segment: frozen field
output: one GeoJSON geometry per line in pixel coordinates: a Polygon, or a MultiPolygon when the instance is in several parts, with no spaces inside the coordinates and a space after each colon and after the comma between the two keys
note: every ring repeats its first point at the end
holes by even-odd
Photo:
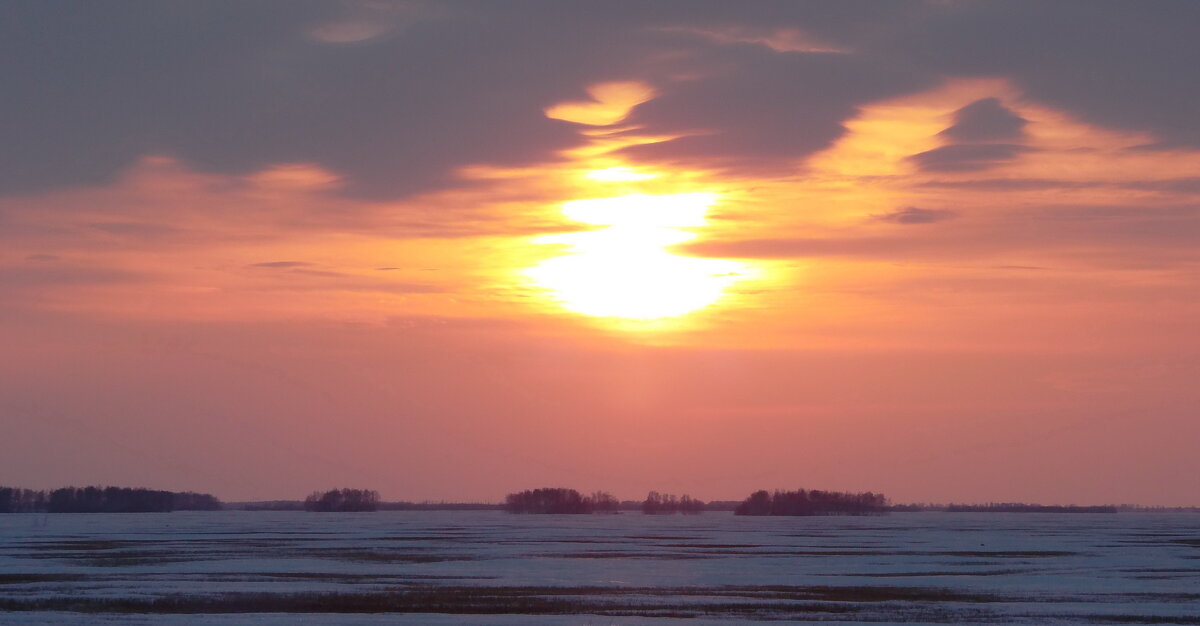
{"type": "Polygon", "coordinates": [[[747,518],[719,512],[693,516],[596,515],[592,516],[514,516],[496,512],[385,512],[366,514],[231,512],[210,513],[71,515],[0,514],[0,624],[626,624],[779,622],[908,623],[1200,623],[1200,514],[982,514],[912,513],[873,518],[747,518]]]}

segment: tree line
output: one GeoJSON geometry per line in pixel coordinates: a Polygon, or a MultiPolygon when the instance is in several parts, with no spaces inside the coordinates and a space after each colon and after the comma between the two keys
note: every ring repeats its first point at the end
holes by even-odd
{"type": "Polygon", "coordinates": [[[615,513],[621,510],[640,510],[646,514],[701,513],[705,508],[705,503],[685,495],[680,497],[670,494],[661,494],[652,490],[643,502],[619,502],[612,494],[598,490],[587,497],[575,489],[561,488],[540,488],[507,494],[503,508],[510,513],[523,514],[570,514],[615,513]]]}
{"type": "Polygon", "coordinates": [[[177,510],[220,510],[223,504],[213,495],[191,492],[176,492],[138,488],[106,487],[90,486],[81,488],[67,487],[47,491],[5,487],[0,487],[0,513],[111,513],[166,512],[177,510]]]}
{"type": "Polygon", "coordinates": [[[1163,507],[1142,507],[1134,505],[1047,505],[1023,503],[1007,503],[967,504],[910,503],[891,505],[890,510],[894,512],[955,512],[984,513],[1106,513],[1155,511],[1198,512],[1200,508],[1186,507],[1167,509],[1163,507]]]}
{"type": "Polygon", "coordinates": [[[505,510],[510,513],[523,514],[587,514],[599,512],[616,512],[618,502],[612,495],[605,492],[596,492],[589,496],[584,496],[575,489],[559,488],[540,488],[507,494],[505,501],[505,510]]]}
{"type": "Polygon", "coordinates": [[[651,491],[641,505],[642,512],[646,514],[700,514],[706,509],[706,502],[691,498],[687,493],[678,498],[672,494],[661,494],[655,491],[651,491]]]}
{"type": "Polygon", "coordinates": [[[1118,507],[1114,505],[1086,506],[1070,505],[1044,505],[1020,503],[990,503],[979,505],[971,505],[951,504],[946,507],[946,512],[986,512],[1009,513],[1118,513],[1118,507]]]}
{"type": "Polygon", "coordinates": [[[314,492],[307,497],[304,502],[304,510],[312,512],[372,512],[378,510],[380,497],[377,491],[364,489],[334,489],[324,492],[314,492]]]}
{"type": "Polygon", "coordinates": [[[510,513],[527,514],[583,514],[624,510],[638,510],[647,515],[676,514],[697,514],[709,510],[733,510],[736,515],[810,516],[815,515],[873,515],[885,513],[890,507],[885,495],[870,492],[854,493],[815,490],[777,491],[773,493],[763,490],[758,491],[734,506],[727,502],[706,503],[688,495],[678,496],[651,491],[642,502],[619,502],[610,494],[600,491],[586,497],[577,490],[565,488],[542,488],[507,494],[504,509],[510,513]]]}
{"type": "Polygon", "coordinates": [[[888,500],[884,495],[870,492],[854,493],[800,489],[795,491],[776,491],[772,493],[762,490],[754,492],[734,510],[734,515],[767,516],[861,515],[876,515],[886,513],[889,508],[888,500]]]}

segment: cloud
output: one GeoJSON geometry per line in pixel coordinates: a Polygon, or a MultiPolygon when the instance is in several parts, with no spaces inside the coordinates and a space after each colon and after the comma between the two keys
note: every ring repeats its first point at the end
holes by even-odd
{"type": "Polygon", "coordinates": [[[627,53],[602,51],[595,33],[575,33],[580,49],[563,48],[553,28],[538,22],[526,11],[481,8],[482,15],[424,22],[394,37],[377,37],[359,46],[330,46],[302,36],[337,17],[336,3],[264,3],[253,6],[142,4],[111,7],[33,3],[0,7],[0,36],[10,45],[0,62],[0,78],[8,86],[5,109],[22,112],[0,120],[7,147],[0,155],[0,193],[18,193],[107,182],[144,153],[171,154],[207,171],[241,175],[275,163],[312,162],[344,176],[346,193],[375,197],[395,197],[447,185],[458,168],[475,163],[520,164],[542,159],[577,141],[574,130],[541,114],[542,107],[570,96],[611,59],[627,53]]]}
{"type": "Polygon", "coordinates": [[[1050,3],[1016,0],[1009,2],[986,2],[927,4],[919,20],[913,20],[869,44],[873,53],[894,55],[924,69],[950,76],[1002,76],[1014,82],[1027,96],[1101,126],[1151,132],[1180,146],[1200,147],[1200,127],[1195,122],[1195,104],[1200,98],[1200,82],[1185,79],[1189,68],[1200,66],[1200,42],[1194,35],[1194,26],[1200,18],[1200,4],[1184,0],[1167,0],[1148,7],[1117,1],[1066,0],[1050,3]]]}
{"type": "MultiPolygon", "coordinates": [[[[996,265],[1024,266],[1028,263],[1014,263],[1013,259],[1026,259],[1030,254],[1039,259],[1052,259],[1080,269],[1163,269],[1190,275],[1200,258],[1194,242],[1200,240],[1200,209],[1194,205],[1074,205],[1033,206],[979,216],[935,229],[898,229],[881,234],[866,230],[845,230],[816,231],[809,236],[759,237],[755,239],[702,241],[681,247],[685,253],[722,258],[763,259],[831,258],[945,263],[967,259],[996,259],[996,265]]],[[[903,209],[887,215],[902,215],[903,209]]]]}
{"type": "Polygon", "coordinates": [[[587,90],[591,100],[565,102],[557,104],[545,110],[545,115],[549,118],[587,125],[602,126],[614,124],[626,118],[631,110],[638,105],[654,97],[653,87],[637,82],[613,82],[594,85],[587,90]]]}
{"type": "MultiPolygon", "coordinates": [[[[840,7],[780,6],[764,12],[706,2],[666,2],[649,5],[554,4],[534,1],[460,4],[448,9],[428,3],[267,3],[246,6],[140,4],[120,7],[6,4],[0,30],[10,48],[0,61],[0,78],[11,87],[9,107],[24,113],[0,120],[8,148],[0,158],[0,193],[19,193],[107,182],[144,154],[169,154],[205,171],[241,176],[280,163],[312,163],[340,177],[344,194],[392,199],[464,183],[455,173],[470,165],[518,166],[548,160],[580,141],[576,127],[542,115],[543,108],[579,99],[588,85],[637,81],[665,89],[660,104],[637,119],[649,132],[698,134],[692,138],[645,150],[647,158],[727,161],[737,167],[763,166],[770,157],[800,158],[828,144],[861,103],[928,84],[934,73],[896,70],[890,60],[806,50],[840,50],[862,12],[840,7]],[[743,33],[722,40],[695,33],[743,33]]],[[[885,23],[911,11],[909,7],[874,8],[869,19],[885,23]]]]}
{"type": "Polygon", "coordinates": [[[624,152],[634,159],[727,169],[740,172],[777,173],[795,172],[799,160],[829,146],[845,132],[842,123],[854,115],[861,103],[914,91],[932,84],[934,76],[917,73],[899,73],[874,60],[846,54],[780,53],[761,46],[726,47],[712,51],[693,61],[698,78],[660,86],[660,96],[637,107],[629,120],[654,133],[677,137],[666,141],[627,148],[624,152]]]}
{"type": "Polygon", "coordinates": [[[777,52],[845,54],[850,51],[815,40],[811,35],[798,28],[772,28],[727,26],[707,29],[699,28],[665,27],[665,31],[675,31],[691,33],[724,44],[756,44],[765,46],[777,52]]]}
{"type": "MultiPolygon", "coordinates": [[[[0,66],[8,115],[1,119],[0,195],[107,183],[144,154],[168,154],[202,170],[240,176],[283,163],[311,163],[339,178],[341,194],[389,200],[465,184],[457,172],[474,165],[519,166],[546,162],[579,143],[578,127],[544,116],[546,107],[580,99],[589,85],[635,81],[654,87],[659,96],[638,106],[629,119],[646,133],[673,139],[626,149],[632,158],[749,172],[794,172],[798,162],[843,136],[845,122],[872,101],[926,89],[947,77],[1003,77],[1033,98],[1103,125],[1149,131],[1184,146],[1200,146],[1192,104],[1200,99],[1200,84],[1180,78],[1179,68],[1200,65],[1200,46],[1189,28],[1200,16],[1196,3],[1163,1],[1148,10],[1122,2],[990,3],[807,3],[670,1],[647,4],[562,4],[522,0],[485,3],[260,2],[255,4],[137,3],[124,5],[7,3],[0,7],[0,36],[8,45],[0,66]]],[[[951,140],[1011,145],[1023,119],[987,97],[962,109],[946,135],[951,140]]],[[[939,152],[919,160],[937,172],[979,169],[1010,157],[1012,148],[972,148],[974,156],[939,152]]]]}
{"type": "Polygon", "coordinates": [[[908,225],[932,223],[951,219],[957,216],[956,212],[949,210],[925,209],[914,207],[907,207],[892,212],[875,216],[876,220],[908,225]]]}
{"type": "Polygon", "coordinates": [[[272,274],[287,279],[267,285],[260,285],[256,288],[266,291],[291,291],[295,292],[334,291],[373,293],[412,294],[423,294],[443,293],[447,291],[444,286],[407,282],[339,271],[312,269],[316,264],[299,261],[273,261],[250,264],[248,268],[262,268],[284,270],[283,274],[272,274]]]}
{"type": "Polygon", "coordinates": [[[1134,189],[1186,194],[1200,194],[1200,177],[1187,177],[1180,178],[1146,181],[1139,181],[1128,183],[1124,186],[1134,189]]]}
{"type": "Polygon", "coordinates": [[[858,237],[834,237],[822,238],[814,237],[768,238],[701,242],[683,247],[686,252],[703,256],[734,258],[777,259],[830,257],[886,258],[905,258],[915,251],[925,250],[932,254],[940,253],[936,246],[930,248],[928,239],[877,237],[862,236],[858,237]]]}
{"type": "Polygon", "coordinates": [[[314,40],[325,44],[342,45],[362,45],[387,36],[391,36],[404,29],[422,21],[443,17],[447,12],[441,6],[416,0],[394,0],[388,3],[370,0],[344,0],[333,4],[331,9],[336,12],[325,21],[311,27],[307,34],[314,40]]]}
{"type": "Polygon", "coordinates": [[[1003,105],[998,98],[985,98],[972,103],[958,110],[955,114],[955,124],[939,134],[957,142],[974,143],[1015,140],[1020,138],[1027,121],[1003,105]]]}
{"type": "Polygon", "coordinates": [[[983,170],[1013,160],[1023,153],[1030,152],[1031,148],[1014,144],[952,144],[913,155],[909,157],[922,171],[933,172],[962,172],[983,170]]]}
{"type": "Polygon", "coordinates": [[[1030,178],[986,178],[969,180],[939,180],[917,181],[916,186],[924,188],[972,191],[1014,192],[1049,190],[1051,189],[1064,190],[1088,189],[1115,185],[1109,182],[1030,178]]]}
{"type": "Polygon", "coordinates": [[[435,285],[384,279],[342,272],[304,269],[290,269],[285,275],[287,279],[267,285],[260,285],[255,288],[264,292],[282,291],[295,292],[340,292],[363,293],[412,294],[439,294],[448,292],[446,287],[435,285]]]}

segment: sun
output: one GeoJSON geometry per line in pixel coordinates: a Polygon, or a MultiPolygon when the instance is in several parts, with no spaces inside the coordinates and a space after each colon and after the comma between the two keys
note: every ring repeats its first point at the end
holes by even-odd
{"type": "Polygon", "coordinates": [[[712,193],[697,192],[665,195],[634,194],[607,198],[571,201],[562,205],[563,214],[570,219],[602,228],[596,230],[538,237],[537,243],[567,245],[566,253],[527,270],[525,274],[565,309],[588,316],[634,320],[656,320],[684,315],[708,307],[721,299],[730,285],[749,276],[749,268],[733,260],[690,257],[672,253],[670,247],[692,239],[697,235],[685,229],[705,226],[707,213],[718,197],[712,193]]]}

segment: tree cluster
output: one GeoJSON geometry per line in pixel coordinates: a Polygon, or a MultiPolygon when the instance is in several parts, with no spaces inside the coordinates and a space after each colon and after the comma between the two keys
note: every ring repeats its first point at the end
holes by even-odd
{"type": "Polygon", "coordinates": [[[0,513],[40,512],[55,513],[113,513],[136,512],[168,512],[174,510],[220,510],[221,502],[212,495],[189,492],[178,493],[167,491],[136,488],[102,487],[91,486],[82,488],[68,487],[47,491],[0,487],[0,513]]]}
{"type": "Polygon", "coordinates": [[[184,511],[184,510],[207,511],[221,510],[223,507],[221,501],[211,494],[199,493],[187,491],[188,492],[173,492],[173,504],[174,510],[184,511]]]}
{"type": "Polygon", "coordinates": [[[614,514],[618,512],[620,507],[620,503],[612,494],[602,491],[596,491],[589,497],[594,513],[610,513],[614,514]]]}
{"type": "Polygon", "coordinates": [[[508,494],[505,501],[505,510],[511,513],[530,514],[584,514],[602,512],[616,512],[619,502],[610,494],[599,491],[589,496],[584,496],[574,489],[560,488],[541,488],[508,494]]]}
{"type": "Polygon", "coordinates": [[[368,512],[377,510],[379,503],[379,493],[370,489],[335,489],[324,492],[314,492],[307,497],[304,503],[304,510],[312,512],[368,512]]]}
{"type": "Polygon", "coordinates": [[[13,513],[46,512],[47,492],[18,488],[0,487],[0,513],[13,513]]]}
{"type": "Polygon", "coordinates": [[[735,510],[735,515],[776,516],[851,515],[872,515],[885,513],[889,507],[885,495],[868,492],[860,493],[850,493],[800,489],[796,491],[776,491],[772,494],[764,490],[755,492],[740,504],[735,510]]]}
{"type": "Polygon", "coordinates": [[[641,509],[644,514],[674,514],[678,513],[689,514],[700,514],[706,509],[705,504],[702,500],[694,499],[686,494],[677,498],[674,494],[661,494],[655,491],[651,491],[641,505],[641,509]]]}
{"type": "Polygon", "coordinates": [[[951,504],[944,509],[948,512],[984,512],[1007,513],[1117,513],[1119,508],[1114,505],[1088,506],[1066,505],[1044,505],[1020,503],[991,503],[979,505],[969,505],[951,504]]]}

